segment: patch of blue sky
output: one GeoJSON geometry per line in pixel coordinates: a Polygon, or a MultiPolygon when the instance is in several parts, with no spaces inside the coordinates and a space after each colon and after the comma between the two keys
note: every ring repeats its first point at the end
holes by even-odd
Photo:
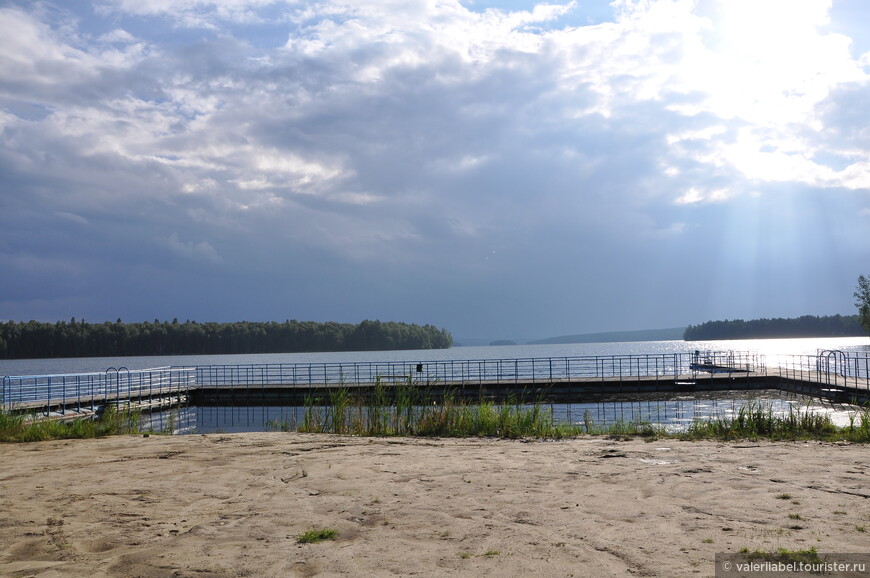
{"type": "Polygon", "coordinates": [[[609,0],[580,0],[572,2],[543,2],[532,0],[461,0],[461,4],[470,11],[481,12],[491,9],[499,10],[503,12],[514,12],[518,11],[533,12],[536,6],[570,6],[569,10],[558,17],[541,23],[537,23],[533,26],[542,30],[560,29],[567,26],[576,27],[594,25],[614,21],[614,9],[609,0]]]}

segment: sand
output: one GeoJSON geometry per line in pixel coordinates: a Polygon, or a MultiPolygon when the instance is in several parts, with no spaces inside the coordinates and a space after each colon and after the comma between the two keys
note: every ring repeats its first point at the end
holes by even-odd
{"type": "Polygon", "coordinates": [[[515,441],[492,439],[432,439],[364,438],[286,433],[132,437],[0,445],[0,575],[17,576],[526,576],[713,576],[715,552],[815,548],[820,552],[870,552],[870,448],[861,445],[818,443],[623,441],[589,437],[564,441],[515,441]],[[313,544],[298,544],[297,537],[308,529],[335,528],[337,539],[313,544]]]}

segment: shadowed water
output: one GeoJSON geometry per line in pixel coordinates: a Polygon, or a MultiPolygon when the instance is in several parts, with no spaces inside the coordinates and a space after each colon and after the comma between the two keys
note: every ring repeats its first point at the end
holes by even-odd
{"type": "MultiPolygon", "coordinates": [[[[542,409],[551,413],[555,423],[582,426],[611,426],[618,423],[647,423],[664,427],[671,432],[685,431],[695,420],[734,417],[744,407],[761,404],[777,416],[787,416],[794,411],[827,414],[835,425],[846,426],[858,410],[854,406],[833,404],[802,396],[784,396],[781,391],[760,391],[749,397],[745,392],[720,392],[702,397],[686,396],[665,400],[658,400],[541,404],[542,409]]],[[[190,406],[143,416],[142,429],[178,434],[203,433],[232,433],[274,431],[296,431],[303,422],[307,408],[299,406],[252,406],[239,407],[223,406],[190,406]]],[[[325,413],[325,407],[316,409],[325,413]]]]}

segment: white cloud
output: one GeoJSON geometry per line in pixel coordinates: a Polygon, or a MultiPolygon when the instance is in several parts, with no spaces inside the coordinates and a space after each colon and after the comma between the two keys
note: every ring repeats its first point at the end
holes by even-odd
{"type": "Polygon", "coordinates": [[[682,195],[675,200],[675,203],[679,205],[689,205],[699,203],[719,203],[727,201],[733,196],[733,192],[726,188],[721,188],[713,190],[705,190],[694,187],[691,187],[682,195]]]}
{"type": "Polygon", "coordinates": [[[30,14],[14,8],[0,8],[0,34],[3,38],[4,47],[0,54],[0,78],[21,83],[50,84],[72,77],[89,68],[94,63],[86,53],[64,42],[45,24],[36,19],[30,14]]]}
{"type": "Polygon", "coordinates": [[[99,36],[98,40],[102,42],[111,43],[117,43],[128,44],[136,41],[134,36],[125,30],[121,29],[115,29],[110,32],[99,36]]]}

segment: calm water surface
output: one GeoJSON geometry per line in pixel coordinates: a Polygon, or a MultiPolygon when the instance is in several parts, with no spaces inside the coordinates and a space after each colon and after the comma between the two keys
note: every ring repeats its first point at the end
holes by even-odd
{"type": "Polygon", "coordinates": [[[141,369],[173,365],[178,366],[283,363],[341,363],[364,362],[420,362],[449,360],[504,359],[686,353],[696,350],[735,351],[761,353],[767,356],[768,365],[775,365],[778,356],[799,355],[814,355],[820,350],[838,350],[866,354],[870,353],[870,337],[854,337],[849,338],[772,339],[760,340],[696,341],[657,341],[578,344],[495,346],[458,347],[442,350],[379,351],[229,355],[165,356],[0,360],[0,375],[36,375],[89,372],[101,372],[109,368],[141,369]]]}

